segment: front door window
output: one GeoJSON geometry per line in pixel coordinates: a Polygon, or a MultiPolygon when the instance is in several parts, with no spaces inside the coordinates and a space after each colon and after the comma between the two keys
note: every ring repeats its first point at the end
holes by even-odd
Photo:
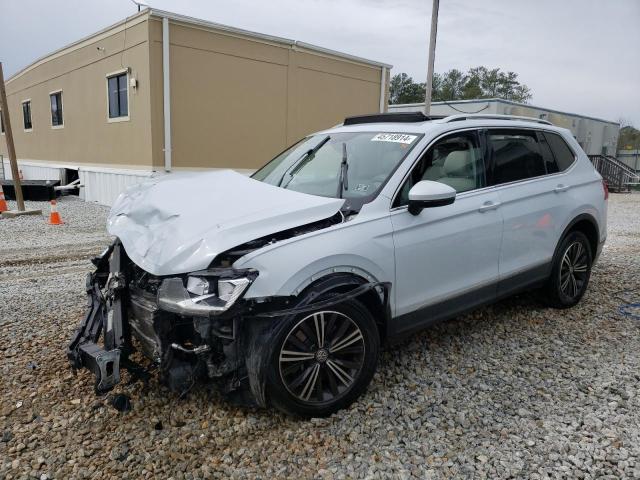
{"type": "Polygon", "coordinates": [[[408,194],[411,187],[422,180],[428,180],[435,181],[449,185],[459,193],[485,187],[485,174],[479,141],[476,132],[462,132],[444,138],[435,143],[420,160],[413,170],[403,186],[394,206],[400,206],[408,204],[408,194]]]}

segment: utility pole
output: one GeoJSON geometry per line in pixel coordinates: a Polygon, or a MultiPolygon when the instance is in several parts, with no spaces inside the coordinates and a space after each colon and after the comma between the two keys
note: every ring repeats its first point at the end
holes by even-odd
{"type": "Polygon", "coordinates": [[[2,213],[3,217],[11,217],[19,215],[32,214],[41,214],[41,210],[25,210],[20,178],[12,133],[11,123],[6,93],[3,73],[2,62],[0,62],[0,106],[4,123],[5,135],[10,163],[14,188],[17,205],[17,211],[7,211],[2,213]]]}
{"type": "Polygon", "coordinates": [[[430,115],[430,107],[432,95],[432,82],[434,70],[435,51],[436,45],[437,28],[439,4],[439,0],[433,0],[430,35],[429,47],[428,66],[426,83],[425,100],[424,114],[428,116],[430,115]]]}

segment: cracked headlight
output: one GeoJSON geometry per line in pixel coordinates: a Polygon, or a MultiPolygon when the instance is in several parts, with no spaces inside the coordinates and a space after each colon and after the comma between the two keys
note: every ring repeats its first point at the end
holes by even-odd
{"type": "Polygon", "coordinates": [[[220,278],[216,276],[192,275],[187,277],[186,288],[182,279],[177,277],[165,279],[158,290],[158,305],[164,310],[186,316],[207,316],[221,313],[229,309],[244,293],[258,274],[253,271],[249,276],[237,278],[220,278]]]}
{"type": "Polygon", "coordinates": [[[210,284],[208,279],[201,277],[197,277],[189,276],[187,282],[187,290],[195,295],[204,295],[210,293],[210,284]]]}

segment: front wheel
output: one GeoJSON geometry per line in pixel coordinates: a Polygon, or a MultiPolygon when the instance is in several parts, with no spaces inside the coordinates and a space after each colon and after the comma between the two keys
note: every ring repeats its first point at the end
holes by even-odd
{"type": "Polygon", "coordinates": [[[586,291],[590,276],[592,264],[592,253],[588,238],[581,232],[575,231],[570,233],[562,240],[553,264],[551,276],[548,280],[546,290],[548,303],[552,306],[558,308],[568,308],[577,304],[586,291]]]}
{"type": "Polygon", "coordinates": [[[379,349],[379,334],[374,319],[369,311],[358,301],[350,300],[333,307],[302,315],[286,320],[274,330],[271,339],[274,345],[267,368],[267,393],[274,406],[285,413],[311,417],[327,416],[351,404],[366,389],[375,372],[379,349]]]}

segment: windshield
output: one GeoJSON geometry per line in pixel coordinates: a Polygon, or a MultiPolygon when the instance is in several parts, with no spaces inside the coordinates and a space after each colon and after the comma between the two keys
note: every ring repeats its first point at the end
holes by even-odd
{"type": "Polygon", "coordinates": [[[396,168],[417,143],[421,135],[417,134],[374,132],[354,132],[352,133],[334,133],[307,137],[283,152],[262,168],[253,174],[252,178],[283,188],[320,196],[346,199],[345,208],[358,210],[362,205],[372,200],[396,168]]]}

